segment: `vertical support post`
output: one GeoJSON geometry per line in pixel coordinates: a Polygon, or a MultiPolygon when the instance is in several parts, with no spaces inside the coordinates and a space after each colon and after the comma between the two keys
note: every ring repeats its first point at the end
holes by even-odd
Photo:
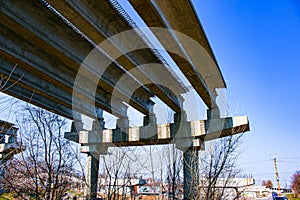
{"type": "MultiPolygon", "coordinates": [[[[87,165],[86,180],[87,184],[86,191],[86,198],[89,200],[93,200],[97,198],[98,181],[99,167],[100,152],[97,152],[91,151],[87,153],[87,165]]],[[[93,132],[97,134],[102,134],[102,130],[104,129],[104,125],[103,110],[102,110],[98,108],[96,110],[96,118],[94,122],[93,121],[92,132],[93,132]]]]}
{"type": "Polygon", "coordinates": [[[198,195],[199,175],[199,168],[198,153],[198,149],[196,148],[190,147],[183,153],[184,165],[184,199],[187,200],[193,199],[197,199],[198,195]]]}
{"type": "Polygon", "coordinates": [[[95,155],[93,155],[90,153],[88,153],[87,156],[87,167],[86,180],[87,184],[86,191],[86,195],[87,199],[92,200],[97,198],[98,179],[99,165],[99,155],[96,159],[95,155]]]}

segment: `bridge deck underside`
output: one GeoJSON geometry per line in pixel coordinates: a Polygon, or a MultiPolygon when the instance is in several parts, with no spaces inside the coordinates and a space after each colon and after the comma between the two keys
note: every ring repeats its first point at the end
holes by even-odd
{"type": "MultiPolygon", "coordinates": [[[[158,77],[153,74],[149,74],[136,66],[150,63],[165,64],[159,54],[148,48],[129,52],[123,55],[122,53],[126,47],[126,42],[118,44],[111,42],[109,51],[101,50],[96,52],[98,63],[93,62],[94,66],[87,66],[81,71],[83,88],[77,87],[74,96],[74,85],[78,71],[89,54],[94,50],[96,45],[117,33],[133,28],[107,1],[79,1],[68,3],[61,1],[48,1],[53,7],[43,1],[17,1],[1,1],[0,6],[0,32],[0,52],[1,74],[8,79],[7,86],[12,86],[3,91],[16,97],[32,103],[71,119],[73,118],[72,110],[94,117],[94,105],[119,117],[126,117],[126,106],[121,103],[130,100],[128,104],[147,116],[154,103],[149,98],[157,96],[176,112],[180,112],[182,107],[182,101],[180,94],[186,91],[183,85],[170,69],[164,67],[160,68],[159,76],[168,78],[172,92],[157,83],[158,77]],[[136,67],[136,77],[126,76],[126,85],[116,86],[119,79],[136,67]],[[132,94],[128,94],[132,86],[141,86],[132,94]],[[122,55],[115,60],[111,60],[110,54],[122,55]],[[136,80],[144,80],[149,85],[145,86],[136,80]],[[111,104],[112,92],[117,103],[111,104]],[[97,69],[105,68],[105,72],[100,74],[97,69]],[[100,63],[111,63],[107,68],[100,63]],[[96,84],[96,90],[91,90],[96,84]],[[72,26],[69,22],[73,23],[76,27],[72,26]],[[109,22],[108,15],[112,18],[109,22]],[[55,9],[63,15],[58,14],[55,9]]],[[[137,32],[133,32],[135,40],[142,46],[147,47],[150,45],[137,32]]]]}
{"type": "Polygon", "coordinates": [[[155,0],[152,1],[128,0],[137,12],[149,27],[156,27],[165,28],[179,32],[172,33],[168,41],[163,40],[163,35],[154,33],[156,37],[160,40],[162,44],[166,49],[170,49],[170,44],[186,57],[179,56],[171,52],[170,55],[202,99],[206,105],[210,108],[216,107],[215,96],[214,92],[216,88],[225,88],[226,85],[213,53],[209,44],[206,36],[191,2],[188,0],[180,0],[176,1],[170,0],[163,0],[165,1],[155,0]],[[201,53],[197,47],[197,49],[193,48],[193,42],[201,45],[201,53]],[[186,41],[186,37],[192,40],[192,43],[186,41]],[[185,36],[184,38],[181,34],[185,36]]]}

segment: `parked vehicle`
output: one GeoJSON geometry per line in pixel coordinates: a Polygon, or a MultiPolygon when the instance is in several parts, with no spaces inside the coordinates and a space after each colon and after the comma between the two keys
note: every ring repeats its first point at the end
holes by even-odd
{"type": "Polygon", "coordinates": [[[288,198],[284,196],[277,196],[272,198],[274,199],[272,200],[288,200],[288,198]]]}

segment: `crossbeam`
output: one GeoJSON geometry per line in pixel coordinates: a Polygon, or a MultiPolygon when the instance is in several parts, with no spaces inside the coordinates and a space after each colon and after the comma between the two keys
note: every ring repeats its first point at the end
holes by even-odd
{"type": "Polygon", "coordinates": [[[249,131],[249,124],[247,116],[239,116],[237,117],[233,117],[218,119],[200,120],[178,124],[170,123],[172,124],[155,125],[151,128],[147,127],[131,127],[124,130],[116,129],[107,129],[102,131],[102,133],[92,131],[66,132],[65,134],[65,138],[72,140],[85,146],[93,145],[114,146],[122,147],[123,146],[136,146],[151,145],[170,144],[172,143],[189,145],[192,147],[197,147],[200,149],[203,142],[241,133],[249,131]]]}

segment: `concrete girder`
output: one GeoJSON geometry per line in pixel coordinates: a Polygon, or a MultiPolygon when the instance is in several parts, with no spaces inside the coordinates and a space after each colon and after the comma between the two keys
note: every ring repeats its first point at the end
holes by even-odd
{"type": "Polygon", "coordinates": [[[190,1],[185,0],[173,1],[169,0],[163,1],[150,1],[128,0],[143,19],[149,27],[159,27],[172,29],[190,37],[200,44],[205,50],[209,56],[201,55],[192,48],[188,48],[175,34],[171,32],[172,37],[168,38],[166,42],[165,36],[155,34],[158,39],[166,49],[169,49],[168,45],[173,45],[173,48],[179,49],[180,52],[187,56],[188,59],[183,58],[173,53],[169,54],[190,82],[204,102],[210,109],[216,107],[215,96],[214,92],[216,88],[224,88],[226,86],[221,73],[203,30],[190,1]],[[204,58],[199,62],[193,62],[193,57],[197,59],[204,58]],[[192,62],[187,62],[190,58],[192,62]],[[209,62],[213,59],[213,63],[209,62]]]}
{"type": "Polygon", "coordinates": [[[40,107],[48,110],[55,113],[67,118],[72,119],[73,115],[72,114],[72,109],[66,107],[50,100],[44,97],[37,93],[33,93],[32,91],[27,89],[22,85],[16,84],[13,82],[7,82],[6,87],[7,88],[1,92],[3,92],[10,95],[22,100],[26,101],[40,107]]]}
{"type": "MultiPolygon", "coordinates": [[[[77,27],[96,43],[99,44],[108,38],[124,31],[132,29],[132,26],[126,22],[118,12],[105,0],[97,1],[81,0],[83,1],[48,1],[54,8],[64,16],[73,24],[77,27]],[[110,18],[110,20],[106,19],[110,18]]],[[[148,74],[141,68],[137,70],[136,74],[139,80],[145,80],[141,82],[148,82],[155,83],[146,86],[172,109],[176,112],[180,112],[182,107],[181,99],[178,100],[179,95],[185,91],[172,74],[165,68],[160,68],[160,76],[169,77],[169,85],[173,92],[176,91],[176,94],[171,94],[162,86],[155,84],[160,82],[160,81],[154,78],[152,74],[148,74]]],[[[161,63],[161,62],[150,49],[142,49],[132,52],[130,51],[125,54],[121,52],[127,52],[129,43],[125,40],[126,41],[111,41],[107,42],[109,47],[107,53],[111,55],[122,55],[117,60],[126,70],[130,70],[142,64],[149,63],[161,63]]],[[[140,43],[135,46],[143,47],[148,46],[142,38],[136,33],[135,39],[134,43],[140,43]]]]}
{"type": "MultiPolygon", "coordinates": [[[[72,102],[72,98],[76,98],[71,93],[67,92],[53,84],[54,81],[49,82],[41,77],[37,76],[30,71],[30,67],[26,67],[26,64],[22,63],[18,63],[18,67],[14,68],[14,64],[0,57],[0,64],[1,68],[0,73],[9,78],[9,81],[14,85],[7,91],[3,90],[4,93],[8,92],[13,96],[20,98],[20,94],[22,97],[22,93],[19,93],[18,89],[14,90],[14,87],[17,85],[27,90],[27,91],[21,99],[28,101],[29,99],[34,105],[34,101],[31,99],[38,94],[39,101],[46,103],[41,107],[51,110],[55,110],[55,113],[62,115],[70,119],[74,119],[74,115],[72,115],[72,109],[79,111],[81,113],[93,118],[95,117],[94,112],[93,101],[84,101],[77,97],[77,101],[72,102]],[[53,109],[47,105],[50,101],[61,106],[65,108],[60,110],[53,109]],[[61,113],[63,110],[67,110],[66,114],[61,113]],[[32,94],[27,97],[27,93],[32,94]]],[[[112,108],[116,111],[119,111],[119,117],[123,117],[122,113],[124,113],[124,109],[121,106],[112,108]]],[[[111,106],[105,102],[101,102],[101,105],[111,106]]],[[[99,104],[99,100],[96,100],[97,104],[99,104]]]]}
{"type": "Polygon", "coordinates": [[[63,106],[69,110],[66,114],[68,118],[72,118],[72,108],[67,106],[67,102],[71,102],[71,96],[62,91],[61,89],[46,81],[39,77],[37,77],[22,68],[21,65],[15,68],[13,63],[7,61],[0,56],[0,64],[1,68],[0,73],[5,77],[9,77],[10,86],[6,85],[3,91],[5,94],[6,92],[15,93],[12,95],[21,98],[18,96],[22,94],[19,89],[14,90],[15,85],[16,86],[24,88],[28,92],[23,92],[25,96],[20,99],[26,99],[27,94],[32,94],[28,96],[31,97],[30,98],[38,94],[41,102],[53,101],[53,103],[63,106]],[[5,88],[7,88],[10,87],[10,89],[6,91],[5,88]]]}
{"type": "MultiPolygon", "coordinates": [[[[0,35],[0,55],[6,59],[0,59],[5,66],[1,67],[0,72],[9,75],[15,64],[19,65],[12,74],[16,81],[19,77],[23,78],[19,81],[26,85],[33,93],[40,93],[44,98],[42,99],[48,98],[69,108],[72,108],[72,98],[73,83],[74,81],[76,72],[71,71],[52,55],[33,45],[4,27],[0,23],[0,30],[3,35],[0,35]],[[63,98],[59,101],[60,96],[63,98]],[[4,60],[9,60],[10,62],[4,60]]],[[[77,94],[81,96],[73,96],[73,98],[76,98],[80,105],[75,105],[76,101],[73,102],[75,109],[91,117],[94,117],[94,113],[92,105],[95,103],[97,107],[104,109],[109,112],[113,109],[121,118],[127,114],[123,112],[124,108],[111,105],[108,100],[110,97],[103,89],[99,88],[94,99],[90,94],[91,92],[77,88],[77,94]],[[83,96],[85,100],[81,100],[83,96]]],[[[89,82],[88,78],[85,82],[89,82]]]]}
{"type": "MultiPolygon", "coordinates": [[[[57,59],[62,60],[69,65],[66,66],[77,70],[84,59],[93,48],[91,44],[80,35],[77,33],[58,17],[51,12],[48,8],[41,3],[37,2],[10,1],[1,2],[1,23],[7,26],[15,32],[23,36],[27,40],[41,47],[46,51],[54,55],[57,59]]],[[[126,72],[113,63],[109,66],[115,70],[110,70],[115,74],[110,74],[104,73],[99,83],[101,87],[106,89],[106,91],[111,92],[114,90],[114,94],[119,94],[121,99],[130,99],[130,105],[131,105],[142,113],[147,115],[149,108],[153,103],[149,98],[154,95],[151,92],[143,87],[140,87],[138,91],[139,96],[134,93],[132,97],[125,93],[129,84],[137,84],[135,80],[133,79],[128,80],[128,85],[123,85],[122,88],[114,88],[117,79],[113,80],[115,78],[126,72]]],[[[89,74],[96,76],[93,78],[97,79],[98,71],[88,69],[89,74]]],[[[100,53],[101,59],[107,60],[108,58],[100,53]]]]}

